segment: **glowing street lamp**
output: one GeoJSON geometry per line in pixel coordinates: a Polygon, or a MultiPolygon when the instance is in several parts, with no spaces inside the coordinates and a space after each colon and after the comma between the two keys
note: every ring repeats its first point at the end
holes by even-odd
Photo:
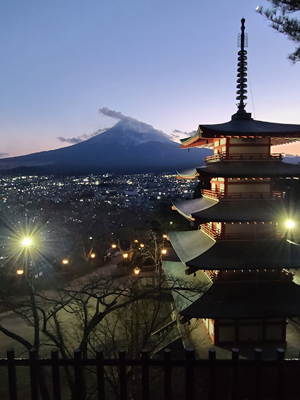
{"type": "Polygon", "coordinates": [[[167,237],[167,235],[165,234],[163,234],[163,238],[166,239],[167,237]]]}
{"type": "Polygon", "coordinates": [[[27,246],[26,247],[31,245],[32,243],[31,239],[29,238],[25,238],[22,242],[23,246],[27,246]]]}
{"type": "Polygon", "coordinates": [[[135,267],[133,270],[134,274],[137,276],[140,274],[141,270],[139,267],[135,267]]]}
{"type": "Polygon", "coordinates": [[[117,245],[116,247],[116,244],[112,244],[111,247],[114,249],[116,249],[117,245]]]}
{"type": "Polygon", "coordinates": [[[295,225],[294,221],[290,220],[288,220],[287,219],[286,224],[287,229],[291,229],[295,227],[295,225]]]}
{"type": "Polygon", "coordinates": [[[167,250],[166,249],[162,249],[161,253],[163,254],[161,255],[166,255],[167,254],[167,250]]]}
{"type": "Polygon", "coordinates": [[[140,244],[140,247],[143,248],[144,248],[144,244],[140,244]]]}
{"type": "Polygon", "coordinates": [[[123,253],[123,257],[125,260],[128,259],[128,255],[129,257],[128,253],[123,253]]]}
{"type": "Polygon", "coordinates": [[[22,269],[18,269],[16,272],[17,275],[20,276],[24,274],[24,270],[22,269]]]}
{"type": "Polygon", "coordinates": [[[62,262],[63,265],[65,265],[69,264],[69,260],[67,259],[63,259],[62,262]]]}
{"type": "Polygon", "coordinates": [[[135,238],[134,243],[138,243],[138,240],[136,239],[135,238]]]}
{"type": "Polygon", "coordinates": [[[91,253],[90,257],[93,259],[97,256],[96,255],[95,253],[91,253]]]}

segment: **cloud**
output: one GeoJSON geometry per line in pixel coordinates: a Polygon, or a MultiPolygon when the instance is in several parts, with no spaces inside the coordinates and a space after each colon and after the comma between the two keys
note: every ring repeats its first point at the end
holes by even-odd
{"type": "Polygon", "coordinates": [[[0,153],[0,158],[4,158],[9,156],[9,154],[7,153],[0,153]]]}
{"type": "Polygon", "coordinates": [[[97,131],[89,135],[88,134],[84,134],[76,137],[70,138],[60,137],[58,137],[56,138],[62,142],[64,142],[72,144],[76,144],[91,138],[98,135],[107,130],[107,128],[103,128],[105,129],[100,129],[97,131]]]}
{"type": "Polygon", "coordinates": [[[103,109],[99,109],[99,114],[101,114],[105,116],[112,117],[110,118],[116,119],[122,121],[130,119],[134,119],[132,117],[126,116],[120,112],[115,111],[110,109],[106,107],[101,108],[103,109]]]}
{"type": "MultiPolygon", "coordinates": [[[[100,129],[92,134],[88,135],[89,134],[84,134],[79,136],[70,138],[62,137],[57,137],[58,140],[65,143],[76,144],[91,138],[100,134],[107,130],[107,128],[103,128],[105,129],[100,129]]],[[[133,120],[133,118],[124,115],[120,112],[115,111],[110,109],[106,107],[102,107],[104,108],[99,109],[99,114],[112,118],[119,121],[129,120],[133,120]]]]}
{"type": "Polygon", "coordinates": [[[188,137],[189,137],[193,136],[196,132],[197,131],[187,132],[176,129],[174,129],[172,134],[171,134],[168,136],[172,139],[170,140],[178,141],[183,138],[188,137]]]}

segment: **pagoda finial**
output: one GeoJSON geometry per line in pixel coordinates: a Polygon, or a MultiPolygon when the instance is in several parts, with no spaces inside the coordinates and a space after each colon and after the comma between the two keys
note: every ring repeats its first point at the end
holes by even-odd
{"type": "Polygon", "coordinates": [[[237,95],[236,99],[240,102],[237,104],[238,110],[237,114],[246,113],[245,109],[246,103],[243,101],[247,99],[246,93],[247,93],[246,87],[247,89],[247,52],[244,48],[248,46],[248,36],[245,32],[245,20],[243,17],[241,20],[241,32],[238,36],[238,47],[240,47],[240,51],[238,52],[237,87],[237,95]]]}

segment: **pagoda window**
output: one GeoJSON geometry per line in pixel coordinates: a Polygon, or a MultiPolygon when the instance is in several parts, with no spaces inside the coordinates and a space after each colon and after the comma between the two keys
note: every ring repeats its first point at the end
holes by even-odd
{"type": "Polygon", "coordinates": [[[214,147],[218,147],[220,145],[219,140],[218,140],[214,142],[214,147]]]}
{"type": "Polygon", "coordinates": [[[220,140],[220,145],[225,145],[226,143],[226,138],[224,138],[220,140]]]}

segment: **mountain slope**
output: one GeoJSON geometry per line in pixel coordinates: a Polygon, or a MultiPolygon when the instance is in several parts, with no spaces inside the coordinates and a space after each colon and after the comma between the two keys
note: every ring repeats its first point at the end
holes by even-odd
{"type": "Polygon", "coordinates": [[[208,149],[192,149],[188,152],[179,148],[179,144],[171,141],[163,132],[156,130],[151,126],[129,118],[120,122],[105,132],[83,142],[64,148],[17,157],[0,160],[0,171],[17,168],[38,168],[46,173],[104,173],[108,172],[123,173],[174,171],[179,168],[188,168],[203,164],[203,157],[212,153],[208,149]]]}

